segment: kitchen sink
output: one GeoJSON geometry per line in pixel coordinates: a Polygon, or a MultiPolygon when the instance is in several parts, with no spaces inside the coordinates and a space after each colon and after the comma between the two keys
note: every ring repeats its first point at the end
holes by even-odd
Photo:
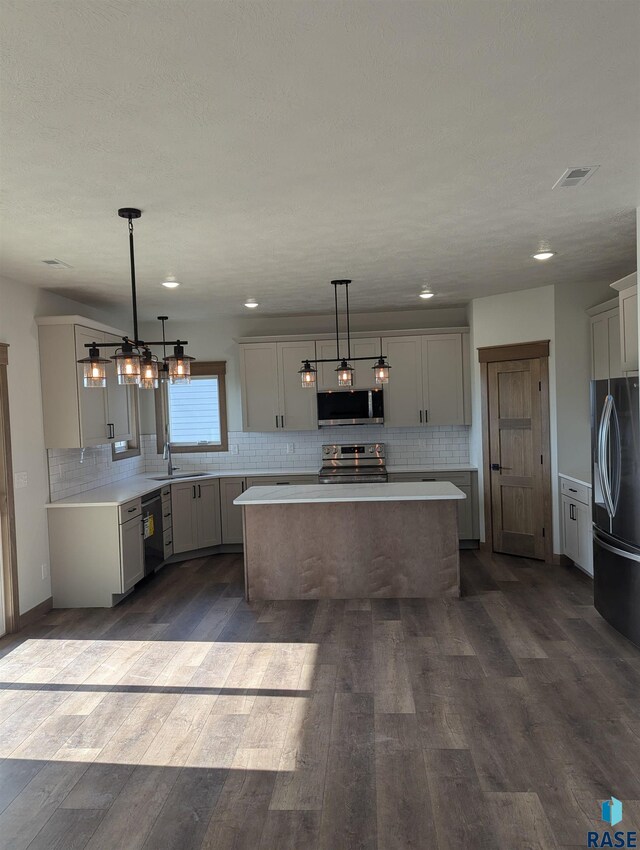
{"type": "Polygon", "coordinates": [[[188,478],[196,478],[206,476],[211,473],[197,473],[187,472],[185,473],[176,474],[161,476],[149,476],[150,480],[159,481],[165,481],[188,478]]]}

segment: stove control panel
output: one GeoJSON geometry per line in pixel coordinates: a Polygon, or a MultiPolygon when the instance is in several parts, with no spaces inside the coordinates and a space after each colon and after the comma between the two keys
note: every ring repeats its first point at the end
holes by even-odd
{"type": "Polygon", "coordinates": [[[370,444],[330,444],[322,446],[322,454],[324,459],[339,460],[351,460],[357,462],[362,459],[366,458],[385,459],[385,445],[382,443],[372,443],[370,444]]]}

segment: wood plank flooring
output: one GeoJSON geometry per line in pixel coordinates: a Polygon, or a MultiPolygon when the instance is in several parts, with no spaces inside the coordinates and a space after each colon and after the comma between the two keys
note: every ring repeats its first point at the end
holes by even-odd
{"type": "Polygon", "coordinates": [[[600,830],[599,803],[613,794],[625,803],[622,829],[640,829],[640,650],[612,631],[591,606],[591,582],[576,570],[480,552],[462,552],[463,598],[244,603],[241,555],[224,555],[168,567],[114,609],[54,610],[21,634],[0,641],[0,849],[7,850],[117,850],[439,850],[559,850],[586,846],[587,830],[600,830]]]}

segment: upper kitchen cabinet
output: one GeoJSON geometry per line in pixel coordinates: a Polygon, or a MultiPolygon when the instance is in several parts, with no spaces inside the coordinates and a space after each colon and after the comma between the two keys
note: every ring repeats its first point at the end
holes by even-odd
{"type": "Polygon", "coordinates": [[[407,336],[383,337],[383,352],[388,358],[391,369],[391,378],[384,388],[385,400],[385,425],[395,427],[429,425],[460,425],[470,423],[468,383],[468,363],[465,364],[466,334],[455,333],[407,336]]]}
{"type": "Polygon", "coordinates": [[[84,448],[132,439],[135,428],[131,390],[116,383],[115,367],[108,367],[107,389],[87,388],[83,387],[83,371],[77,360],[87,356],[86,344],[94,342],[118,341],[123,337],[117,330],[77,316],[61,316],[37,318],[38,327],[45,444],[46,448],[84,448]]]}
{"type": "Polygon", "coordinates": [[[591,317],[590,322],[591,348],[591,377],[595,380],[606,379],[612,377],[620,377],[622,374],[620,354],[621,349],[620,338],[620,318],[619,309],[616,299],[611,300],[588,311],[591,317]]]}
{"type": "Polygon", "coordinates": [[[315,358],[314,341],[281,341],[283,342],[245,343],[240,345],[240,363],[243,421],[243,431],[264,432],[313,430],[317,428],[316,394],[313,390],[302,388],[299,373],[301,361],[308,357],[315,358]]]}
{"type": "Polygon", "coordinates": [[[620,328],[620,360],[622,373],[637,373],[639,366],[637,274],[633,273],[611,285],[618,291],[618,301],[620,328]]]}
{"type": "MultiPolygon", "coordinates": [[[[356,338],[351,340],[351,353],[353,360],[350,364],[354,367],[353,380],[353,388],[358,389],[369,389],[375,386],[375,380],[373,370],[374,361],[358,361],[354,358],[362,357],[375,358],[379,357],[381,349],[381,340],[379,336],[370,338],[356,338]]],[[[337,363],[317,363],[317,387],[319,391],[327,391],[337,389],[337,363]]],[[[336,341],[324,339],[315,341],[316,351],[316,356],[319,360],[326,359],[336,359],[336,341]]]]}

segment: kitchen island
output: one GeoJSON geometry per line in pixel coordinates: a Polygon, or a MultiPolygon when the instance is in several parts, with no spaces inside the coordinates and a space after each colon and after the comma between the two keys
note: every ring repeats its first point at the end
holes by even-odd
{"type": "Polygon", "coordinates": [[[436,597],[460,596],[458,539],[456,503],[466,495],[449,481],[399,483],[298,485],[249,488],[233,501],[243,507],[245,586],[247,600],[279,599],[436,597]]]}

